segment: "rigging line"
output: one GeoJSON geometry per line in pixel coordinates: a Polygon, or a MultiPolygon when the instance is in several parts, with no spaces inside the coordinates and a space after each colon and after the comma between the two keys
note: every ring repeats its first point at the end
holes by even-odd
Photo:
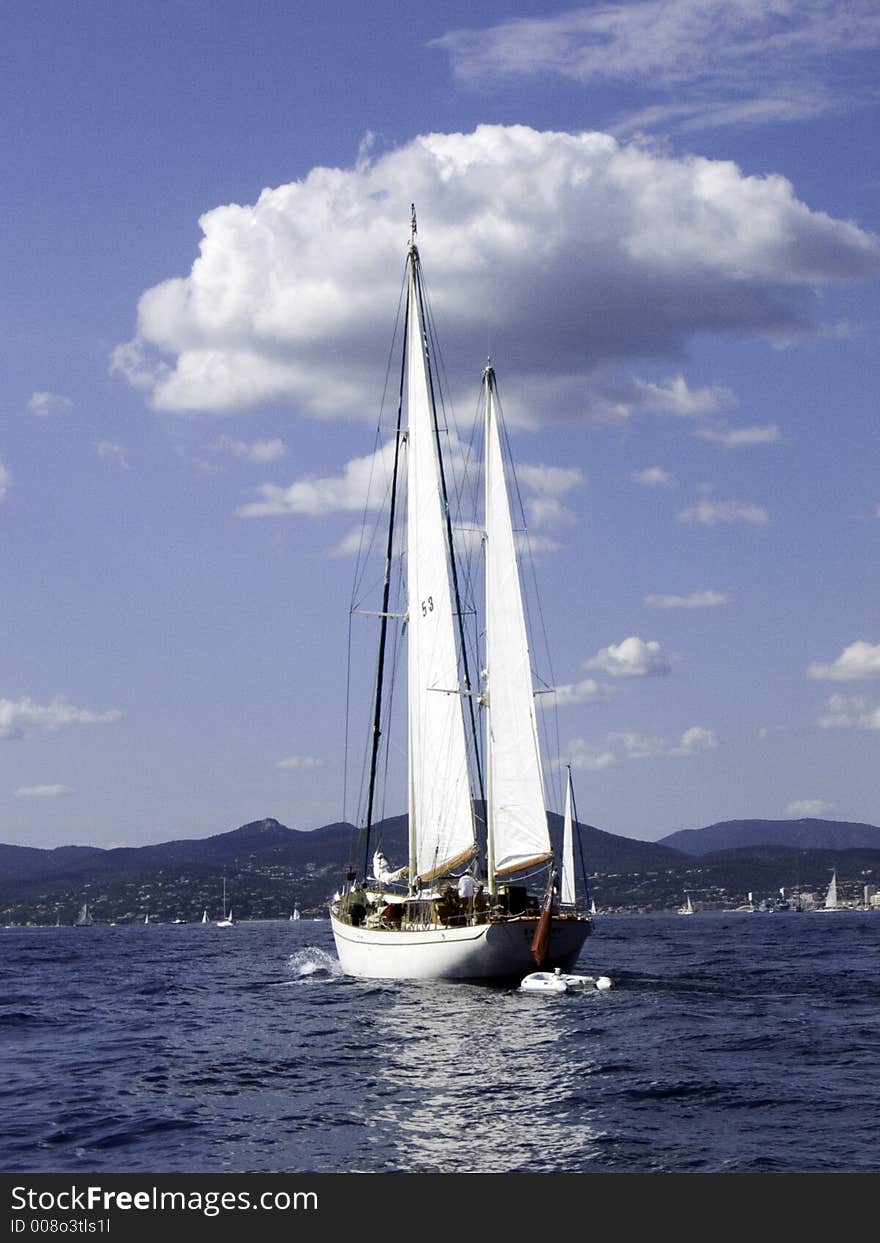
{"type": "MultiPolygon", "coordinates": [[[[364,876],[368,875],[369,859],[369,849],[377,766],[382,722],[382,696],[391,581],[393,570],[394,536],[400,458],[403,399],[407,359],[406,343],[409,313],[409,299],[407,299],[407,312],[403,329],[403,346],[400,371],[394,457],[385,562],[385,570],[378,660],[368,796],[366,815],[364,853],[364,876]]],[[[407,256],[408,284],[411,278],[410,267],[415,265],[414,250],[407,256]]]]}
{"type": "Polygon", "coordinates": [[[569,787],[571,795],[573,836],[577,839],[583,886],[585,907],[589,905],[590,897],[590,892],[586,868],[580,824],[577,815],[576,803],[573,785],[571,778],[571,765],[567,765],[569,787]]]}
{"type": "MultiPolygon", "coordinates": [[[[433,371],[430,351],[425,348],[425,358],[440,477],[442,498],[445,516],[447,542],[456,607],[462,665],[467,689],[472,687],[467,657],[460,591],[444,465],[440,444],[440,436],[434,391],[433,371]]],[[[479,793],[482,801],[484,795],[482,767],[478,751],[476,718],[472,697],[467,696],[474,750],[479,793]]],[[[422,323],[426,322],[420,263],[414,253],[414,273],[416,277],[416,290],[422,315],[422,323]]]]}
{"type": "Polygon", "coordinates": [[[363,552],[364,534],[367,529],[367,519],[377,452],[381,439],[381,431],[393,358],[401,316],[401,309],[406,283],[406,268],[400,291],[391,342],[386,363],[385,375],[377,420],[372,457],[361,525],[361,536],[358,548],[351,602],[353,609],[356,595],[362,582],[370,552],[372,548],[377,524],[370,524],[371,534],[366,553],[363,552]]]}

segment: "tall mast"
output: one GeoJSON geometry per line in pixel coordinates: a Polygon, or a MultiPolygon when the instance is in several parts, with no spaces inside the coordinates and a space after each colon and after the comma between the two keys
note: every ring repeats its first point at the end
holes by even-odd
{"type": "MultiPolygon", "coordinates": [[[[486,802],[487,860],[487,882],[490,896],[494,896],[497,890],[495,870],[495,820],[492,781],[493,758],[492,752],[491,708],[488,679],[481,698],[485,716],[486,760],[486,802]]],[[[485,410],[484,443],[488,447],[490,434],[492,389],[495,372],[488,361],[483,374],[485,410]]],[[[492,481],[489,476],[489,455],[486,451],[486,467],[484,471],[485,511],[488,518],[492,481]]],[[[486,613],[486,649],[490,649],[489,626],[489,609],[486,613]]],[[[487,561],[490,555],[487,532],[484,537],[486,542],[485,555],[487,561]]]]}

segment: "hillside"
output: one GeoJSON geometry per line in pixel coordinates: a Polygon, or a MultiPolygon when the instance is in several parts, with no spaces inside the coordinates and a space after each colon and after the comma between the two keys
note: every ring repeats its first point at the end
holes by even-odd
{"type": "MultiPolygon", "coordinates": [[[[219,917],[223,880],[239,919],[286,918],[297,903],[305,915],[322,915],[350,860],[362,872],[363,848],[350,824],[334,823],[312,831],[294,830],[269,817],[208,838],[125,848],[64,847],[50,850],[0,844],[0,923],[71,923],[81,903],[88,902],[96,921],[143,922],[145,914],[156,920],[198,919],[206,908],[210,919],[219,917]]],[[[586,824],[577,826],[589,891],[601,911],[675,910],[688,892],[703,908],[724,909],[742,902],[750,890],[757,896],[776,894],[781,886],[824,893],[832,867],[836,867],[842,894],[856,899],[867,884],[880,882],[880,830],[867,825],[844,825],[820,821],[731,821],[651,843],[616,835],[586,824]],[[803,838],[829,846],[801,846],[803,838]],[[672,846],[683,840],[690,848],[672,846]]],[[[374,826],[369,850],[381,847],[395,866],[406,859],[407,817],[397,815],[374,826]]],[[[562,817],[550,814],[551,837],[558,848],[562,833],[562,817]]]]}
{"type": "Polygon", "coordinates": [[[833,821],[811,818],[794,820],[734,820],[716,823],[699,829],[680,830],[661,839],[660,844],[690,855],[702,856],[715,851],[762,846],[777,846],[795,849],[828,850],[880,849],[880,828],[869,824],[833,821]]]}

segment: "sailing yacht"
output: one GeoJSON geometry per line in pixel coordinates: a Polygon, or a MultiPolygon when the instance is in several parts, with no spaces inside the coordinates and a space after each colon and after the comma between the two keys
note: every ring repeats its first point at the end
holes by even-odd
{"type": "Polygon", "coordinates": [[[74,922],[74,926],[79,927],[85,927],[92,926],[94,922],[87,903],[83,903],[74,922]]]}
{"type": "Polygon", "coordinates": [[[592,928],[589,916],[577,910],[568,880],[558,902],[522,593],[500,425],[500,405],[494,368],[487,364],[482,375],[481,410],[484,441],[484,643],[477,691],[469,675],[460,569],[454,543],[437,385],[413,214],[406,268],[406,315],[381,609],[361,870],[350,865],[344,885],[330,905],[332,931],[343,972],[368,979],[511,978],[539,968],[570,970],[592,928]],[[386,656],[398,649],[387,633],[396,620],[406,637],[406,736],[408,811],[408,860],[402,867],[391,867],[380,849],[370,853],[380,751],[392,681],[386,671],[386,656]],[[391,589],[399,580],[400,552],[405,570],[405,600],[402,612],[392,612],[391,589]],[[528,888],[536,874],[546,878],[536,893],[528,888]],[[405,508],[405,535],[396,527],[405,508]]]}
{"type": "Polygon", "coordinates": [[[695,913],[689,893],[686,897],[685,903],[679,908],[677,913],[680,915],[692,915],[695,913]]]}
{"type": "Polygon", "coordinates": [[[847,909],[840,904],[838,897],[836,867],[832,872],[832,877],[827,889],[824,905],[814,908],[821,911],[837,911],[847,909]]]}
{"type": "Polygon", "coordinates": [[[234,925],[233,911],[231,905],[227,913],[227,902],[226,881],[224,876],[223,881],[222,908],[223,912],[222,918],[216,922],[216,927],[230,927],[234,925]]]}

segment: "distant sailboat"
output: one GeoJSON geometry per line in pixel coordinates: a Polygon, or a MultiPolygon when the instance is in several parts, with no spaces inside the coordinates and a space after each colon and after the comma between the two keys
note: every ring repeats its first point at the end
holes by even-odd
{"type": "Polygon", "coordinates": [[[207,908],[203,909],[203,915],[201,921],[202,924],[206,924],[209,923],[207,908]]]}
{"type": "Polygon", "coordinates": [[[301,913],[299,907],[295,905],[293,912],[290,917],[290,921],[297,921],[301,919],[301,913]]]}
{"type": "Polygon", "coordinates": [[[691,915],[695,914],[690,895],[688,894],[684,905],[678,909],[678,914],[683,915],[691,915]]]}
{"type": "Polygon", "coordinates": [[[832,873],[832,877],[827,890],[824,905],[814,909],[822,911],[837,911],[847,909],[839,903],[837,887],[837,876],[835,867],[832,873]]]}
{"type": "Polygon", "coordinates": [[[145,914],[144,921],[144,925],[149,925],[150,923],[150,916],[149,914],[145,914]]]}
{"type": "Polygon", "coordinates": [[[91,926],[94,922],[88,907],[87,903],[84,903],[80,909],[73,926],[82,927],[91,926]]]}
{"type": "Polygon", "coordinates": [[[215,923],[217,927],[229,927],[235,923],[231,905],[227,914],[227,904],[226,881],[224,876],[223,883],[223,915],[221,919],[215,923]]]}

